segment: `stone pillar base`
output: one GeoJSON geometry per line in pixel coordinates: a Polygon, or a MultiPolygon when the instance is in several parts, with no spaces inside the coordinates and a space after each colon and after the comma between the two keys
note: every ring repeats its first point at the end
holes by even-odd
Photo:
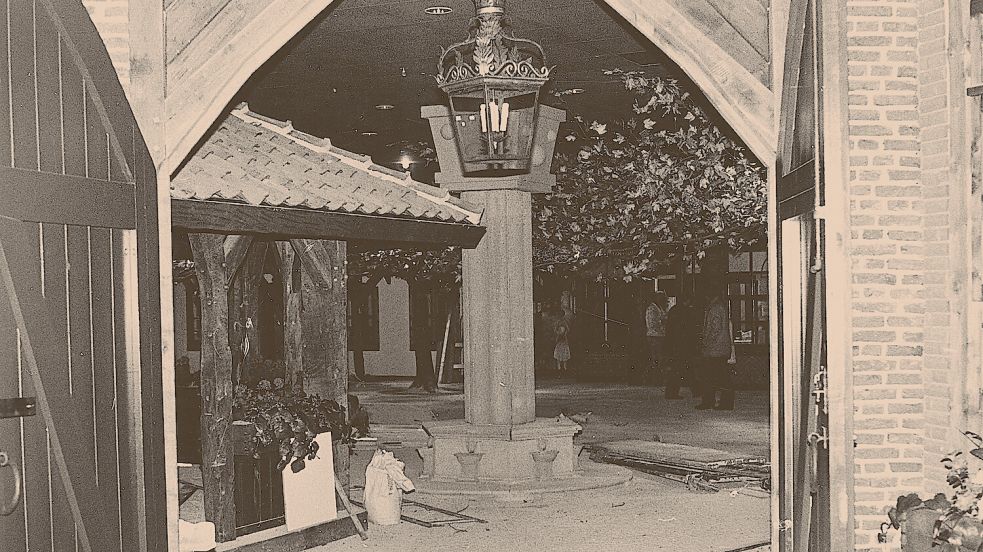
{"type": "Polygon", "coordinates": [[[573,477],[577,466],[577,459],[574,451],[573,436],[582,429],[579,425],[566,419],[539,418],[531,422],[514,426],[476,425],[459,420],[441,421],[424,424],[424,429],[432,438],[433,463],[428,463],[429,472],[420,477],[435,481],[457,481],[515,483],[537,480],[537,474],[551,473],[551,478],[573,477]],[[549,463],[552,469],[537,468],[537,457],[540,464],[549,463]],[[468,465],[476,462],[478,467],[472,471],[468,465]],[[555,457],[550,451],[556,451],[555,457]]]}

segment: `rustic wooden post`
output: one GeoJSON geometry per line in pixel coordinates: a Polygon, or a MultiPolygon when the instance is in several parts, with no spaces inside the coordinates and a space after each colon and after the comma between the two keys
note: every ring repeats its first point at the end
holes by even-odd
{"type": "Polygon", "coordinates": [[[303,297],[301,314],[302,328],[304,388],[307,393],[338,401],[342,405],[346,404],[347,390],[347,295],[344,264],[346,253],[346,243],[339,241],[295,239],[290,242],[303,267],[302,290],[303,297]]]}
{"type": "Polygon", "coordinates": [[[268,242],[261,240],[252,240],[241,266],[231,278],[233,300],[230,306],[230,346],[232,350],[235,375],[234,381],[253,384],[262,361],[260,342],[259,299],[259,289],[267,250],[268,242]],[[244,349],[244,344],[248,341],[248,348],[244,349]]]}
{"type": "Polygon", "coordinates": [[[301,311],[301,300],[300,271],[299,266],[295,268],[296,257],[290,242],[277,242],[277,249],[279,254],[284,296],[284,329],[283,334],[284,342],[283,347],[285,379],[286,384],[294,391],[303,390],[302,334],[301,311]]]}
{"type": "Polygon", "coordinates": [[[228,266],[224,243],[226,239],[224,235],[191,233],[189,237],[200,289],[202,333],[201,356],[201,390],[202,476],[206,519],[214,523],[217,541],[222,542],[235,539],[234,471],[232,434],[231,429],[233,399],[232,360],[228,332],[228,275],[234,272],[235,266],[228,266]]]}
{"type": "MultiPolygon", "coordinates": [[[[347,242],[339,241],[295,239],[290,242],[303,268],[302,284],[301,333],[304,388],[307,393],[334,400],[347,410],[348,368],[347,361],[347,290],[345,264],[347,242]]],[[[349,484],[349,458],[347,446],[335,447],[334,456],[336,477],[346,489],[349,484]]]]}

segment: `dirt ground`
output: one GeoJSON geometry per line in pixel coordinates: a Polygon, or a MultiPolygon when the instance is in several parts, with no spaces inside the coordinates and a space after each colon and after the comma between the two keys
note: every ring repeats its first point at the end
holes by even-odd
{"type": "MultiPolygon", "coordinates": [[[[429,529],[405,522],[387,527],[371,525],[369,541],[350,538],[315,549],[321,552],[362,550],[528,551],[699,551],[768,550],[765,546],[752,547],[769,539],[769,502],[767,495],[750,489],[734,489],[712,494],[693,493],[680,484],[634,471],[634,480],[618,487],[535,497],[525,501],[502,501],[407,495],[415,500],[484,519],[488,524],[467,523],[429,529]]],[[[549,417],[563,414],[586,416],[583,432],[574,442],[588,444],[628,439],[655,440],[725,450],[740,456],[767,456],[769,443],[767,391],[739,391],[735,412],[695,411],[693,399],[666,401],[660,388],[619,384],[578,383],[562,380],[540,381],[537,392],[537,415],[549,417]]],[[[369,411],[373,424],[409,424],[431,419],[463,418],[463,401],[459,388],[446,389],[435,396],[406,392],[408,381],[358,384],[353,390],[369,411]]],[[[407,474],[411,472],[416,460],[407,457],[407,474]]]]}

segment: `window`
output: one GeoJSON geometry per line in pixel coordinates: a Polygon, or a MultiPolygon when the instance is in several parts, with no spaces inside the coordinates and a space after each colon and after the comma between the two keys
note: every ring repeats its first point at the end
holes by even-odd
{"type": "Polygon", "coordinates": [[[349,283],[348,296],[348,349],[355,351],[380,351],[379,308],[379,290],[377,285],[371,286],[353,282],[349,283]]]}
{"type": "Polygon", "coordinates": [[[746,252],[732,255],[730,270],[728,276],[728,293],[735,344],[748,350],[762,352],[767,349],[768,343],[769,323],[767,258],[765,252],[746,252]]]}

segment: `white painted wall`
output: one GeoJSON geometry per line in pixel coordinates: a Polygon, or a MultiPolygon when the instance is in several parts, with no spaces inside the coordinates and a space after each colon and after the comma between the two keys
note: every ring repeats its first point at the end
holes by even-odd
{"type": "MultiPolygon", "coordinates": [[[[379,283],[379,297],[380,351],[364,351],[366,374],[374,376],[415,376],[415,354],[410,350],[409,327],[409,298],[407,282],[393,278],[391,284],[387,284],[384,280],[379,283]]],[[[353,365],[351,360],[349,366],[353,365]]]]}

